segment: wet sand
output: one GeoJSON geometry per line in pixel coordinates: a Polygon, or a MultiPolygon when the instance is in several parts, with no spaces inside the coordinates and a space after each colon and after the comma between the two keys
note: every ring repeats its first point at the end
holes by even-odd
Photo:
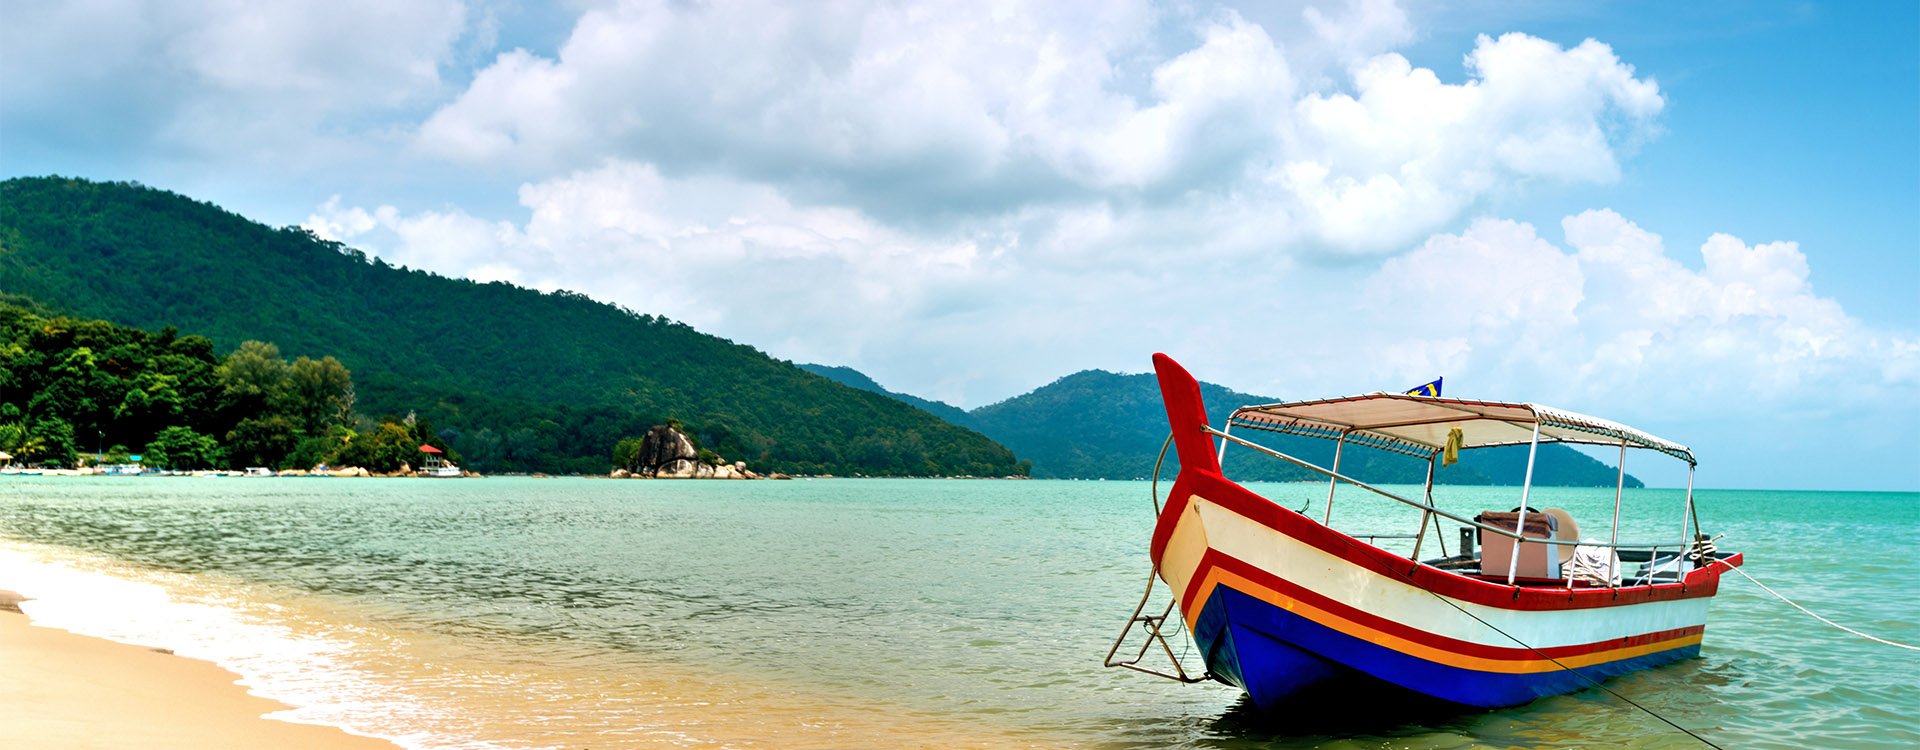
{"type": "Polygon", "coordinates": [[[301,747],[322,750],[394,750],[395,744],[349,734],[336,728],[288,723],[262,717],[288,706],[249,694],[235,675],[215,665],[146,648],[76,635],[65,631],[35,626],[13,604],[19,597],[0,590],[0,706],[6,706],[5,744],[15,747],[116,748],[301,747]]]}

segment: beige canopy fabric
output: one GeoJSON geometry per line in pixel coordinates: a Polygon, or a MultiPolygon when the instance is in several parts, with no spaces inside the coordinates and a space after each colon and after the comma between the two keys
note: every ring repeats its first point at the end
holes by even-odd
{"type": "Polygon", "coordinates": [[[0,451],[0,460],[10,460],[14,457],[12,455],[3,451],[0,451]]]}
{"type": "Polygon", "coordinates": [[[1618,423],[1565,410],[1531,404],[1424,397],[1403,394],[1375,393],[1350,397],[1241,407],[1228,419],[1231,425],[1331,439],[1346,437],[1348,441],[1422,457],[1430,456],[1444,449],[1450,430],[1462,430],[1465,448],[1529,444],[1537,423],[1541,441],[1620,446],[1624,444],[1656,450],[1695,465],[1695,458],[1687,447],[1618,423]]]}

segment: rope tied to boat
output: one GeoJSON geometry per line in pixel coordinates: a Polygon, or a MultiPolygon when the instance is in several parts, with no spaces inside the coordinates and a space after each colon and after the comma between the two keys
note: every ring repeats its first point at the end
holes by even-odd
{"type": "MultiPolygon", "coordinates": [[[[1726,749],[1658,712],[1631,699],[1610,687],[1551,656],[1541,650],[1485,620],[1452,600],[1420,584],[1411,574],[1421,565],[1417,561],[1406,571],[1394,570],[1411,585],[1477,622],[1556,666],[1560,669],[1581,679],[1593,688],[1603,691],[1695,740],[1715,750],[1726,749]]],[[[1349,545],[1358,545],[1357,541],[1347,539],[1349,545]]]]}
{"type": "MultiPolygon", "coordinates": [[[[1408,570],[1392,570],[1413,587],[1424,592],[1457,611],[1587,683],[1592,687],[1605,692],[1710,748],[1720,750],[1724,748],[1696,732],[1641,704],[1571,667],[1478,616],[1447,597],[1424,586],[1414,578],[1413,573],[1421,564],[1416,559],[1408,570]]],[[[1199,680],[1185,678],[1183,666],[1180,676],[1168,675],[1127,663],[1115,663],[1113,658],[1134,622],[1141,621],[1140,613],[1152,591],[1154,577],[1158,571],[1157,564],[1149,577],[1147,593],[1143,595],[1141,603],[1108,656],[1107,666],[1121,666],[1185,682],[1198,681],[1213,677],[1210,671],[1199,680]]],[[[1170,433],[1156,460],[1150,491],[1156,516],[1162,511],[1157,488],[1162,463],[1174,436],[1170,433]]],[[[1337,536],[1345,543],[1356,548],[1362,543],[1343,534],[1337,536]]],[[[1149,632],[1158,637],[1161,632],[1149,621],[1149,632]]],[[[1141,657],[1151,645],[1150,641],[1141,648],[1141,657]]],[[[1165,645],[1163,635],[1161,643],[1171,657],[1171,648],[1165,645]]],[[[1171,614],[1173,603],[1177,603],[1177,599],[1168,606],[1167,614],[1171,614]]],[[[1223,433],[1214,432],[1224,438],[1228,437],[1223,433]]]]}
{"type": "Polygon", "coordinates": [[[1736,566],[1726,564],[1724,560],[1714,560],[1728,569],[1741,575],[1770,595],[1827,625],[1864,639],[1907,650],[1920,651],[1920,646],[1912,645],[1893,641],[1868,634],[1839,624],[1810,610],[1779,593],[1736,566]]]}

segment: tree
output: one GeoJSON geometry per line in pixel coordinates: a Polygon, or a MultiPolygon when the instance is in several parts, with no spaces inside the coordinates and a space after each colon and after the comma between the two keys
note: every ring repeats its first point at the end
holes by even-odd
{"type": "Polygon", "coordinates": [[[271,343],[250,340],[244,342],[219,365],[215,375],[229,395],[243,411],[253,413],[271,409],[276,410],[285,405],[289,387],[289,367],[281,357],[278,347],[271,343]]]}
{"type": "Polygon", "coordinates": [[[637,437],[629,437],[616,442],[613,451],[613,466],[622,468],[631,466],[643,443],[643,438],[637,437]]]}
{"type": "Polygon", "coordinates": [[[44,442],[33,436],[24,422],[14,421],[0,424],[0,451],[7,452],[24,462],[44,447],[44,442]]]}
{"type": "Polygon", "coordinates": [[[283,415],[270,415],[243,420],[227,433],[228,454],[238,465],[280,468],[299,443],[299,436],[293,422],[283,415]]]}
{"type": "Polygon", "coordinates": [[[411,431],[405,424],[386,420],[370,430],[354,434],[336,458],[340,465],[357,466],[380,472],[393,472],[399,470],[402,464],[409,464],[417,459],[419,445],[411,431]]]}
{"type": "Polygon", "coordinates": [[[287,410],[300,428],[310,434],[322,434],[331,426],[347,424],[352,418],[355,396],[351,374],[335,357],[327,356],[320,360],[314,360],[303,356],[294,361],[287,371],[287,410]]]}
{"type": "Polygon", "coordinates": [[[203,435],[183,426],[173,426],[163,430],[147,445],[143,465],[179,470],[211,468],[224,462],[224,455],[218,443],[211,436],[203,435]]]}
{"type": "Polygon", "coordinates": [[[28,426],[24,453],[16,454],[32,462],[52,462],[67,466],[75,465],[78,452],[74,430],[71,424],[63,419],[43,418],[32,421],[28,426]]]}

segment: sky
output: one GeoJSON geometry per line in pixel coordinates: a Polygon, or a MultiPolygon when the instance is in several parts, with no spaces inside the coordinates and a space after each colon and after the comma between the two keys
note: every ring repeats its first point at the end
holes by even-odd
{"type": "MultiPolygon", "coordinates": [[[[455,277],[576,291],[641,312],[662,314],[788,360],[854,366],[890,388],[972,408],[1015,396],[1082,369],[1142,372],[1165,350],[1203,379],[1255,394],[1294,399],[1408,388],[1444,375],[1449,396],[1537,402],[1622,421],[1694,447],[1703,487],[1920,489],[1911,431],[1920,416],[1920,18],[1915,3],[1409,2],[738,2],[395,0],[177,2],[0,0],[0,177],[51,174],[137,181],[212,202],[271,226],[301,225],[399,264],[455,277]]],[[[1685,483],[1676,463],[1631,454],[1627,468],[1656,485],[1685,483]]]]}

